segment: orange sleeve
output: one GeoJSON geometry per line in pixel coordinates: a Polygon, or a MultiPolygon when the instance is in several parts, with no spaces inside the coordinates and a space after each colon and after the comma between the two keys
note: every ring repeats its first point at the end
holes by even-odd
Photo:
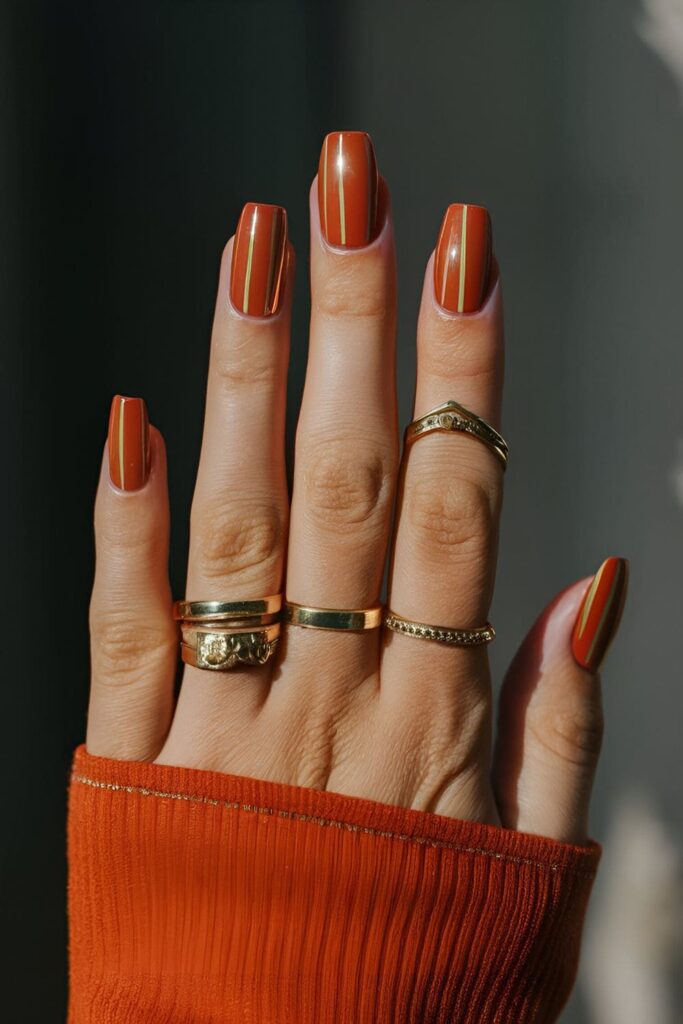
{"type": "Polygon", "coordinates": [[[93,757],[81,746],[76,750],[70,787],[68,824],[70,972],[69,1024],[246,1024],[494,1024],[555,1021],[570,992],[576,972],[584,914],[601,849],[596,842],[579,848],[544,838],[325,791],[226,774],[93,757]]]}

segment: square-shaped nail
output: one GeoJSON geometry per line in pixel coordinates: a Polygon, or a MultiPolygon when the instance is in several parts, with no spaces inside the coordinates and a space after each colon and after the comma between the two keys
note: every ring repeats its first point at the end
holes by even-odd
{"type": "Polygon", "coordinates": [[[377,219],[379,179],[373,144],[368,133],[356,131],[328,133],[323,143],[320,158],[318,177],[318,194],[321,229],[326,240],[330,245],[351,248],[364,247],[375,238],[377,231],[377,219]]]}
{"type": "Polygon", "coordinates": [[[117,488],[127,491],[137,490],[144,486],[149,476],[150,462],[149,426],[146,405],[142,398],[133,398],[116,395],[112,402],[109,421],[108,442],[109,465],[110,479],[117,488]]]}
{"type": "Polygon", "coordinates": [[[491,225],[489,213],[484,207],[467,204],[452,204],[447,208],[442,223],[437,244],[434,265],[434,288],[436,299],[443,308],[451,312],[466,313],[477,311],[482,305],[489,283],[491,260],[491,225]]]}
{"type": "Polygon", "coordinates": [[[287,212],[280,206],[247,202],[240,217],[233,246],[230,292],[232,304],[241,312],[248,315],[263,317],[276,313],[280,305],[284,282],[287,241],[287,212]]]}

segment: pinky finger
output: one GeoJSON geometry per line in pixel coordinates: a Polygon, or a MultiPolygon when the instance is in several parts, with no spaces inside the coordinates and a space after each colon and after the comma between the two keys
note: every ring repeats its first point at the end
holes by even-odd
{"type": "Polygon", "coordinates": [[[86,746],[91,754],[127,760],[152,760],[161,748],[170,724],[177,653],[177,632],[171,615],[171,597],[167,571],[169,524],[165,450],[160,432],[148,426],[146,406],[142,399],[115,397],[112,404],[108,444],[104,454],[95,508],[96,569],[90,609],[91,659],[92,670],[86,746]]]}
{"type": "Polygon", "coordinates": [[[593,578],[579,581],[561,593],[539,616],[511,664],[502,688],[494,768],[494,787],[503,826],[517,830],[544,835],[560,841],[583,844],[588,838],[589,801],[602,742],[603,720],[599,668],[618,627],[628,584],[628,561],[618,558],[607,558],[593,578]]]}

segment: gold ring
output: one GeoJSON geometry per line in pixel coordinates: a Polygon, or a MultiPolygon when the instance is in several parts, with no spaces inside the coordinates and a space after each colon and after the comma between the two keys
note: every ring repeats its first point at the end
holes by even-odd
{"type": "Polygon", "coordinates": [[[197,646],[198,639],[202,634],[240,636],[244,634],[260,634],[266,632],[274,626],[279,636],[280,620],[270,623],[261,623],[249,624],[251,620],[237,620],[237,623],[227,624],[221,621],[215,623],[205,622],[196,623],[191,621],[184,621],[181,625],[181,633],[183,642],[192,647],[197,646]]]}
{"type": "Polygon", "coordinates": [[[229,602],[215,601],[176,601],[173,606],[173,616],[175,620],[206,621],[219,621],[258,615],[273,614],[280,611],[282,604],[282,593],[262,598],[229,602]]]}
{"type": "Polygon", "coordinates": [[[280,633],[280,622],[261,630],[223,631],[213,631],[196,629],[191,631],[194,645],[185,642],[185,633],[181,645],[181,655],[184,662],[197,668],[218,671],[225,671],[244,665],[251,666],[265,664],[272,656],[277,645],[280,633]]]}
{"type": "Polygon", "coordinates": [[[228,630],[241,631],[259,629],[280,622],[280,613],[268,613],[266,614],[227,618],[182,618],[181,623],[183,630],[188,626],[205,626],[209,628],[216,626],[223,631],[228,630]]]}
{"type": "Polygon", "coordinates": [[[501,434],[480,417],[453,400],[449,400],[421,417],[411,422],[405,430],[404,443],[406,447],[425,434],[436,431],[447,432],[465,432],[486,444],[498,458],[505,470],[509,454],[508,446],[501,434]]]}
{"type": "Polygon", "coordinates": [[[424,623],[407,619],[389,610],[384,619],[384,625],[392,631],[417,638],[432,640],[454,646],[478,646],[490,643],[495,638],[495,631],[492,625],[488,623],[481,627],[475,627],[468,629],[458,629],[424,623]]]}
{"type": "Polygon", "coordinates": [[[383,606],[379,606],[367,609],[339,609],[319,608],[304,606],[293,602],[285,601],[283,621],[291,625],[328,630],[347,631],[363,631],[381,626],[383,606]]]}

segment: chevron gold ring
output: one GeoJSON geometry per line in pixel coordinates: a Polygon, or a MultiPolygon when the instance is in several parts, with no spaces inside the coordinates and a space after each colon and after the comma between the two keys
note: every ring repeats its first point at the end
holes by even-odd
{"type": "Polygon", "coordinates": [[[447,432],[465,432],[476,438],[488,446],[500,461],[504,471],[507,465],[509,452],[508,446],[501,434],[483,419],[453,400],[449,400],[409,424],[405,431],[404,442],[406,447],[421,437],[434,431],[447,432]]]}

